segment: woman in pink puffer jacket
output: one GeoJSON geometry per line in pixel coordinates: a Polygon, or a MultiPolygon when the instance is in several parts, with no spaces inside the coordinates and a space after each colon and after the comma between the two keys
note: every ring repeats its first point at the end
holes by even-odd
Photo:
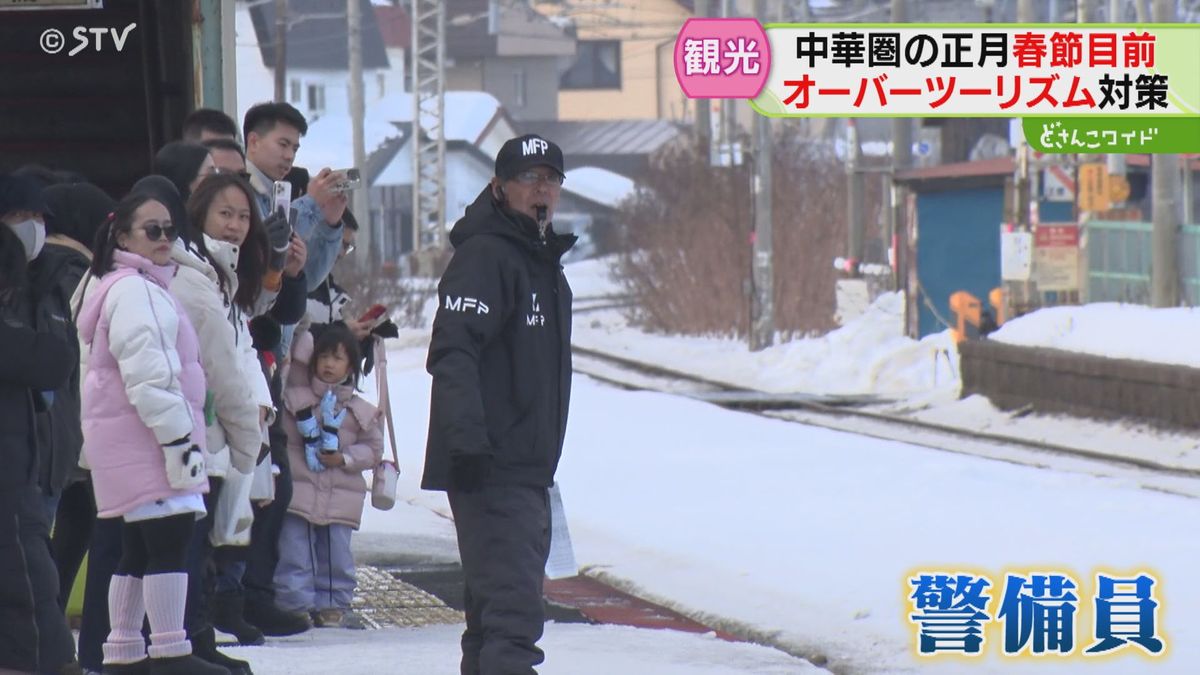
{"type": "Polygon", "coordinates": [[[205,383],[196,333],[167,287],[176,269],[170,262],[171,247],[179,232],[166,207],[148,194],[135,192],[123,199],[100,231],[90,274],[86,279],[77,324],[86,359],[81,408],[85,461],[91,470],[99,518],[122,518],[122,557],[110,584],[108,607],[111,630],[104,645],[104,673],[203,674],[225,672],[194,657],[183,624],[187,582],[184,563],[195,520],[205,513],[202,495],[208,488],[203,456],[205,383]],[[148,651],[141,633],[143,619],[148,616],[152,632],[148,651]]]}

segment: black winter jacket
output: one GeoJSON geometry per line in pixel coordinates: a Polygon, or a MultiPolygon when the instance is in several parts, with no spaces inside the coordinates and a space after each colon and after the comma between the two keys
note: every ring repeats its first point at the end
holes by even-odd
{"type": "Polygon", "coordinates": [[[37,414],[37,426],[39,457],[38,483],[44,495],[56,495],[66,486],[77,467],[82,444],[80,403],[81,393],[78,337],[72,317],[71,297],[76,287],[88,269],[90,262],[85,255],[67,246],[48,242],[30,266],[30,282],[36,330],[54,335],[67,343],[71,368],[66,383],[53,391],[52,402],[37,414]]]}
{"type": "Polygon", "coordinates": [[[561,257],[575,242],[575,235],[559,235],[548,229],[546,241],[540,241],[535,223],[527,217],[500,208],[486,187],[452,229],[450,239],[456,250],[441,280],[427,366],[433,377],[429,432],[422,488],[436,490],[450,489],[452,456],[470,454],[489,454],[494,461],[486,483],[548,487],[552,484],[561,453],[568,415],[572,371],[570,346],[572,294],[562,270],[561,257]]]}
{"type": "Polygon", "coordinates": [[[23,290],[16,293],[0,294],[0,368],[0,440],[0,492],[35,484],[37,480],[38,448],[35,415],[46,408],[46,399],[40,392],[58,390],[64,386],[72,369],[78,367],[78,357],[73,357],[68,343],[59,335],[38,331],[33,327],[31,306],[23,290]]]}

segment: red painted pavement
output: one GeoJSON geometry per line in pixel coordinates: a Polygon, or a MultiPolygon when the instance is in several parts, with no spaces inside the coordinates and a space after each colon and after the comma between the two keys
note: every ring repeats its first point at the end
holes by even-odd
{"type": "Polygon", "coordinates": [[[704,625],[667,608],[646,601],[626,593],[586,576],[576,576],[570,578],[544,581],[544,596],[554,603],[574,608],[595,623],[631,626],[641,628],[666,629],[694,633],[713,633],[727,641],[741,641],[734,636],[704,625]]]}

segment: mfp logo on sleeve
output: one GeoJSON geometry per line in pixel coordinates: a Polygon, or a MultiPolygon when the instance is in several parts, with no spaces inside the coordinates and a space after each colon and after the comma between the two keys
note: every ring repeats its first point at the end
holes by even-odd
{"type": "Polygon", "coordinates": [[[675,45],[675,71],[682,90],[691,98],[744,98],[761,114],[773,117],[1021,117],[1061,123],[1049,129],[1027,123],[1026,136],[1056,141],[1039,150],[1055,152],[1191,152],[1200,137],[1200,26],[1185,24],[1118,25],[1114,24],[770,24],[764,29],[755,19],[694,19],[684,23],[675,45]]]}

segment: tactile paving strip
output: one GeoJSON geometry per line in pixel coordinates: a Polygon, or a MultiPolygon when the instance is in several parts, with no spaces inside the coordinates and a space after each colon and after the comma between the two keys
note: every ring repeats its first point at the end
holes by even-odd
{"type": "Polygon", "coordinates": [[[356,570],[358,583],[352,603],[353,608],[370,628],[397,627],[414,627],[428,625],[462,623],[463,614],[449,607],[436,597],[412,585],[399,580],[392,574],[371,566],[361,565],[356,570]]]}

